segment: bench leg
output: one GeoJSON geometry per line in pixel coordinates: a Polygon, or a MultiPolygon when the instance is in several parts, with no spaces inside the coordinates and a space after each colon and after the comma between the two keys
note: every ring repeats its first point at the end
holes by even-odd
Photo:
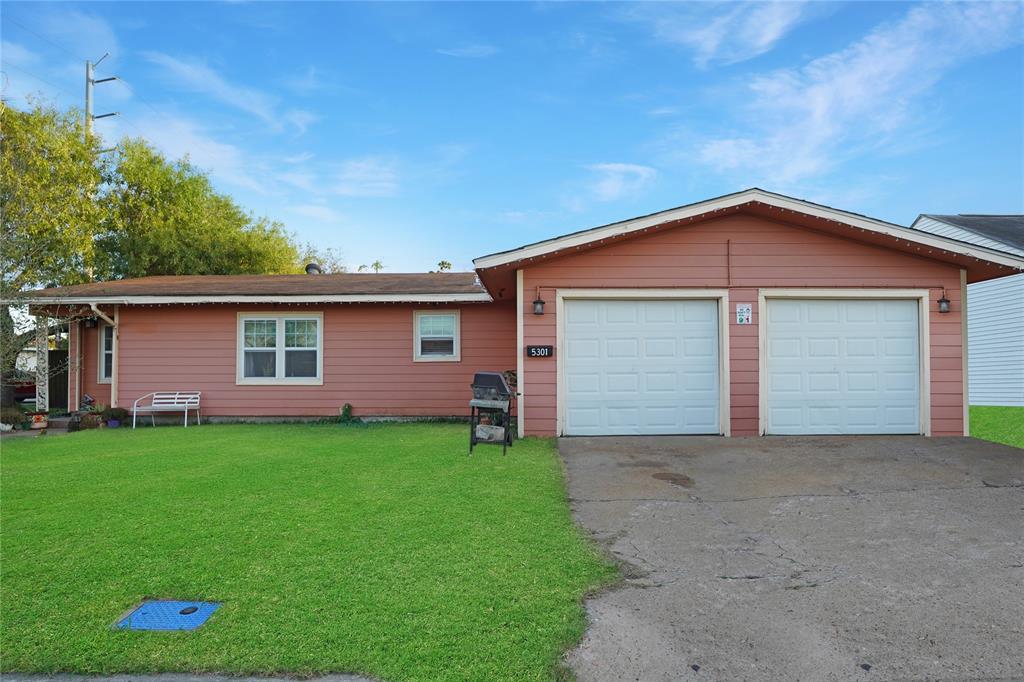
{"type": "Polygon", "coordinates": [[[155,426],[155,413],[151,413],[151,424],[154,428],[155,426]]]}
{"type": "Polygon", "coordinates": [[[133,409],[133,419],[132,428],[133,430],[136,428],[136,424],[137,414],[133,409]]]}
{"type": "Polygon", "coordinates": [[[200,410],[201,409],[197,408],[196,413],[196,421],[197,425],[201,425],[201,421],[200,410]]]}
{"type": "Polygon", "coordinates": [[[187,407],[184,411],[184,427],[187,428],[188,422],[188,411],[187,407]]]}

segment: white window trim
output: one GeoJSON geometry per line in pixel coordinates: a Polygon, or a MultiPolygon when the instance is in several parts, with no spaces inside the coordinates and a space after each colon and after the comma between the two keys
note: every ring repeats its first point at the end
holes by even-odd
{"type": "Polygon", "coordinates": [[[324,353],[323,334],[323,312],[303,312],[285,313],[277,311],[238,312],[236,327],[236,385],[323,385],[323,357],[324,353]],[[284,319],[317,319],[317,377],[283,377],[285,356],[284,338],[284,319]],[[272,377],[244,377],[244,321],[249,320],[267,320],[268,318],[277,320],[276,370],[280,376],[272,377]]]}
{"type": "Polygon", "coordinates": [[[97,378],[97,383],[108,385],[113,383],[113,376],[116,356],[114,354],[116,343],[116,328],[106,323],[102,322],[97,327],[97,351],[98,355],[97,378]],[[111,354],[112,366],[111,376],[105,378],[103,374],[105,363],[105,355],[108,351],[111,354]],[[112,345],[110,349],[105,348],[105,330],[108,328],[112,329],[112,345]]]}
{"type": "Polygon", "coordinates": [[[663,300],[712,300],[718,302],[719,372],[719,434],[725,437],[731,437],[731,396],[729,330],[729,292],[725,289],[637,289],[556,289],[556,433],[560,436],[564,434],[566,399],[567,395],[563,361],[565,308],[565,301],[574,299],[663,300]]]}
{"type": "Polygon", "coordinates": [[[457,309],[428,309],[413,311],[413,362],[461,362],[461,311],[457,309]],[[455,320],[454,331],[454,354],[450,356],[420,355],[420,320],[421,316],[442,315],[449,315],[454,315],[455,320]]]}
{"type": "Polygon", "coordinates": [[[919,354],[919,389],[920,393],[919,418],[919,434],[931,437],[931,378],[930,355],[930,289],[920,289],[806,288],[761,288],[758,297],[758,308],[759,410],[759,435],[766,436],[767,424],[767,361],[766,357],[767,337],[767,299],[855,299],[878,300],[915,300],[918,306],[919,354]]]}

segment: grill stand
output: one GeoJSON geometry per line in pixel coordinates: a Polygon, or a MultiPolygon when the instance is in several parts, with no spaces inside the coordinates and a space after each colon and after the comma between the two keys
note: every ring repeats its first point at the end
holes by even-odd
{"type": "Polygon", "coordinates": [[[479,443],[502,444],[502,454],[505,455],[508,447],[512,445],[512,437],[510,400],[474,400],[470,400],[470,440],[469,455],[473,453],[474,446],[479,443]],[[478,437],[478,430],[481,426],[485,427],[489,426],[501,432],[497,439],[485,438],[478,437]],[[481,424],[481,417],[487,417],[489,424],[481,424]]]}

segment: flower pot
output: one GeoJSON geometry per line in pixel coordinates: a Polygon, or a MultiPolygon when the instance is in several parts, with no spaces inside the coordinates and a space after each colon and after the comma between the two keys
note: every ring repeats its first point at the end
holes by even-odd
{"type": "Polygon", "coordinates": [[[118,428],[120,425],[120,420],[114,419],[111,419],[107,420],[107,426],[110,428],[118,428]]]}
{"type": "Polygon", "coordinates": [[[31,419],[30,429],[37,430],[48,428],[48,414],[44,412],[32,412],[27,414],[31,419]]]}

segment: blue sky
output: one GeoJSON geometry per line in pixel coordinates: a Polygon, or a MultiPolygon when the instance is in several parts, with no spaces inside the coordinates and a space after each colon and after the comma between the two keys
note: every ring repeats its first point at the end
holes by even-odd
{"type": "Polygon", "coordinates": [[[1019,3],[436,3],[4,3],[2,18],[3,96],[16,107],[37,92],[61,106],[82,106],[83,60],[111,52],[96,76],[119,75],[127,84],[97,85],[96,112],[120,111],[123,115],[95,124],[104,137],[143,136],[173,158],[186,154],[245,207],[284,223],[302,239],[339,249],[350,267],[380,258],[392,272],[426,270],[444,258],[467,270],[474,256],[755,186],[907,224],[919,213],[1024,212],[1024,14],[1019,3]]]}

